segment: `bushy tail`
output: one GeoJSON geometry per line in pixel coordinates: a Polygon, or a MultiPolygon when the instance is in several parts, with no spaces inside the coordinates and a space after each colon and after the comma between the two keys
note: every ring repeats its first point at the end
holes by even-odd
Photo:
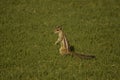
{"type": "Polygon", "coordinates": [[[81,59],[91,59],[96,57],[93,55],[89,55],[76,53],[72,53],[72,55],[80,58],[81,59]]]}

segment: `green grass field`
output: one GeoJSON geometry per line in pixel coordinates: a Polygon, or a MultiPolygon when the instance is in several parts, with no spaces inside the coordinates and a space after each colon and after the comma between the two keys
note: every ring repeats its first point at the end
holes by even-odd
{"type": "Polygon", "coordinates": [[[120,80],[120,0],[1,0],[0,3],[0,80],[120,80]],[[95,55],[97,59],[87,60],[82,60],[75,57],[67,56],[61,56],[58,50],[60,45],[54,45],[54,43],[57,39],[57,35],[53,32],[56,25],[61,25],[66,33],[70,43],[74,46],[76,51],[85,54],[90,54],[95,55]]]}

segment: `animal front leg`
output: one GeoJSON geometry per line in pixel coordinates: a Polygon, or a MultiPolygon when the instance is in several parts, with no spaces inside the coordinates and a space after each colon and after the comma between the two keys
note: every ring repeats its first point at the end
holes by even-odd
{"type": "Polygon", "coordinates": [[[56,45],[60,42],[58,41],[56,41],[55,44],[56,45]]]}
{"type": "Polygon", "coordinates": [[[60,36],[57,41],[56,40],[55,45],[59,43],[61,40],[62,42],[62,38],[60,36]]]}

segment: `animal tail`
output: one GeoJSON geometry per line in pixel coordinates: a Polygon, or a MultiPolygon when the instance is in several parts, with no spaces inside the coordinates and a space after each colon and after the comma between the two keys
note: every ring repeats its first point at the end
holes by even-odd
{"type": "Polygon", "coordinates": [[[93,55],[89,55],[76,53],[72,53],[72,55],[81,59],[92,59],[96,57],[93,55]]]}

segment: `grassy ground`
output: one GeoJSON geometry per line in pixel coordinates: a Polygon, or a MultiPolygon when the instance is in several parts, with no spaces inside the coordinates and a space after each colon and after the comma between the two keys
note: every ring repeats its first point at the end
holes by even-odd
{"type": "Polygon", "coordinates": [[[1,0],[0,3],[0,80],[119,80],[120,72],[120,0],[1,0]],[[87,54],[91,54],[95,55],[98,59],[88,60],[81,60],[74,57],[66,56],[61,56],[58,51],[59,47],[54,45],[54,43],[57,39],[57,35],[53,34],[54,27],[57,25],[62,25],[64,30],[66,33],[71,44],[75,47],[76,51],[82,53],[87,54]]]}

